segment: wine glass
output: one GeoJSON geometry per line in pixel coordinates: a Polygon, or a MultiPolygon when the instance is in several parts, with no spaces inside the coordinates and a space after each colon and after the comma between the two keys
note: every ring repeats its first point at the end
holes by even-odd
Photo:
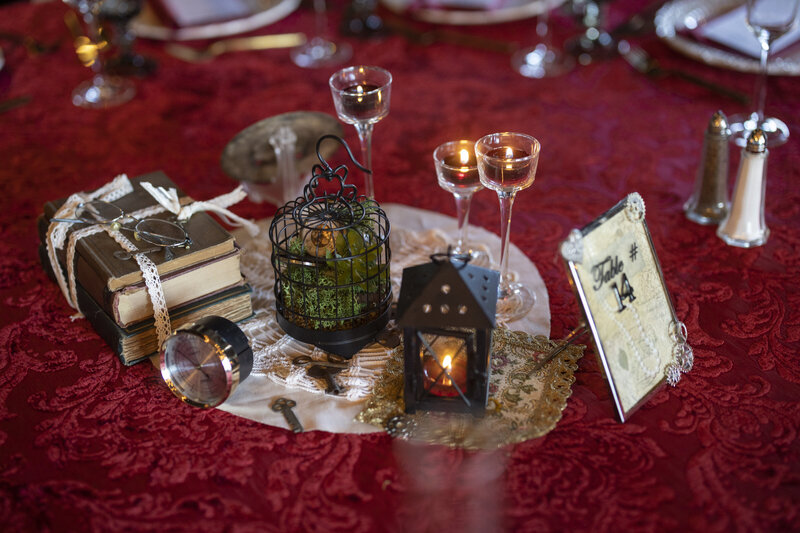
{"type": "Polygon", "coordinates": [[[373,125],[384,118],[389,113],[392,76],[387,70],[374,66],[351,66],[335,73],[328,79],[338,117],[344,122],[355,126],[361,145],[363,164],[371,173],[365,173],[366,196],[374,200],[374,186],[372,172],[371,150],[373,125]]]}
{"type": "Polygon", "coordinates": [[[88,30],[88,37],[80,36],[75,41],[76,53],[84,65],[92,68],[94,75],[92,79],[81,84],[73,90],[72,97],[73,104],[79,107],[90,108],[105,108],[115,106],[129,101],[135,94],[134,84],[129,80],[104,74],[101,56],[101,52],[107,45],[100,33],[99,26],[99,15],[103,0],[63,0],[69,5],[75,9],[82,15],[88,30]]]}
{"type": "Polygon", "coordinates": [[[768,62],[772,43],[778,38],[792,29],[797,22],[798,7],[800,0],[746,0],[746,23],[759,42],[761,48],[759,73],[755,87],[754,97],[757,107],[752,113],[745,115],[735,115],[730,118],[729,125],[732,139],[738,146],[745,146],[749,135],[756,129],[762,130],[768,137],[768,147],[773,148],[783,144],[789,139],[789,129],[783,121],[777,118],[764,116],[768,75],[768,62]]]}
{"type": "Polygon", "coordinates": [[[609,34],[606,28],[607,20],[607,3],[611,0],[588,0],[582,3],[583,11],[582,23],[586,28],[583,33],[566,43],[565,48],[580,64],[584,66],[596,61],[608,59],[616,56],[616,44],[613,37],[609,34]]]}
{"type": "Polygon", "coordinates": [[[455,197],[459,235],[456,247],[451,252],[456,255],[470,255],[473,259],[480,252],[470,249],[466,240],[469,214],[472,197],[474,193],[484,188],[479,179],[477,164],[474,151],[474,142],[466,140],[446,142],[438,147],[433,151],[433,156],[438,182],[442,188],[452,193],[455,197]]]}
{"type": "Polygon", "coordinates": [[[511,60],[513,68],[525,77],[534,78],[554,77],[564,74],[574,67],[574,58],[553,47],[548,24],[548,9],[546,8],[536,19],[535,30],[540,41],[537,45],[521,49],[514,53],[511,60]]]}
{"type": "Polygon", "coordinates": [[[352,54],[352,48],[346,43],[335,43],[325,38],[328,31],[328,24],[326,4],[325,0],[313,0],[313,5],[315,16],[315,36],[307,42],[291,50],[290,55],[295,64],[304,68],[315,68],[328,67],[340,64],[348,60],[352,54]]]}
{"type": "Polygon", "coordinates": [[[117,54],[105,62],[105,72],[118,75],[144,77],[153,73],[157,67],[156,62],[135,52],[133,45],[136,38],[135,34],[130,28],[130,23],[142,10],[144,0],[104,0],[100,10],[100,20],[113,26],[113,40],[117,50],[117,54]]]}
{"type": "Polygon", "coordinates": [[[535,295],[523,284],[512,280],[508,272],[508,250],[512,209],[516,193],[531,186],[535,178],[540,150],[540,142],[527,134],[506,132],[487,135],[478,140],[475,145],[480,181],[484,186],[497,192],[500,203],[501,217],[501,253],[500,257],[501,271],[496,316],[502,322],[508,323],[523,317],[528,313],[535,303],[535,295]]]}

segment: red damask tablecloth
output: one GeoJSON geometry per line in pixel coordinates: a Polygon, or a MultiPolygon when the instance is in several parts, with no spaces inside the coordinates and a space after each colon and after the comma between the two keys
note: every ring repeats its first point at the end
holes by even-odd
{"type": "MultiPolygon", "coordinates": [[[[99,186],[121,172],[133,176],[160,168],[199,200],[218,196],[234,187],[217,164],[224,145],[238,131],[263,118],[292,110],[334,111],[327,86],[328,70],[300,70],[284,51],[233,53],[206,64],[186,64],[165,54],[161,42],[140,42],[140,49],[161,63],[157,75],[139,82],[136,99],[114,110],[90,111],[72,107],[69,92],[89,75],[75,60],[63,22],[64,5],[16,3],[0,7],[0,32],[15,32],[62,45],[56,52],[32,57],[23,47],[0,39],[8,63],[0,75],[0,100],[30,94],[31,103],[0,115],[0,300],[0,530],[9,531],[785,531],[800,529],[800,290],[800,79],[771,78],[767,110],[790,123],[792,140],[770,154],[766,200],[770,242],[751,251],[727,247],[712,228],[689,223],[680,209],[692,189],[705,126],[713,111],[740,112],[746,107],[675,78],[649,79],[635,72],[620,58],[578,69],[561,78],[530,81],[512,72],[507,55],[444,44],[417,46],[398,36],[353,42],[355,63],[382,65],[394,74],[391,115],[375,127],[374,158],[377,199],[453,214],[453,198],[436,186],[430,152],[441,142],[505,130],[533,133],[543,145],[536,184],[518,196],[511,239],[535,262],[549,289],[553,338],[565,336],[580,319],[557,248],[571,228],[583,226],[634,190],[645,198],[649,225],[678,316],[687,324],[696,364],[676,388],[664,388],[625,425],[618,423],[608,388],[591,347],[579,365],[571,397],[559,425],[545,437],[491,452],[468,452],[396,442],[384,434],[289,433],[216,410],[201,411],[177,402],[147,364],[124,368],[84,320],[74,320],[56,285],[47,279],[37,260],[36,217],[45,201],[99,186]]],[[[678,55],[650,34],[639,41],[665,65],[682,68],[747,93],[756,79],[751,75],[711,68],[678,55]]],[[[531,20],[464,30],[525,45],[535,41],[531,20]]],[[[497,232],[499,215],[495,195],[485,192],[476,196],[471,222],[497,232]]],[[[303,31],[313,27],[310,12],[299,11],[263,31],[303,31]]],[[[612,25],[643,6],[641,2],[611,3],[612,25]]],[[[246,202],[235,209],[251,219],[270,216],[275,209],[246,202]]],[[[559,15],[554,22],[557,43],[578,29],[559,15]]],[[[346,128],[348,140],[357,145],[353,129],[346,128]]]]}

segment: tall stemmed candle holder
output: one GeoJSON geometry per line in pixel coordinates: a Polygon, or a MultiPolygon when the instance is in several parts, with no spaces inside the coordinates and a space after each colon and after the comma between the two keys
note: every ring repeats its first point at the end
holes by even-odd
{"type": "Polygon", "coordinates": [[[92,68],[94,75],[92,79],[81,84],[73,90],[72,97],[73,104],[79,107],[90,108],[103,108],[112,107],[129,101],[135,94],[135,87],[130,80],[104,74],[101,58],[101,50],[107,46],[100,33],[98,20],[103,0],[63,0],[69,5],[75,9],[82,15],[87,27],[88,37],[81,36],[76,39],[75,44],[76,53],[83,64],[92,68]]]}
{"type": "Polygon", "coordinates": [[[375,199],[374,189],[371,152],[373,125],[389,114],[392,76],[387,70],[375,66],[352,66],[341,70],[332,75],[329,82],[335,107],[339,119],[348,124],[354,125],[357,131],[362,151],[362,160],[370,173],[365,173],[365,193],[367,197],[375,199]]]}
{"type": "Polygon", "coordinates": [[[456,206],[458,225],[458,239],[456,247],[450,252],[455,255],[476,254],[467,244],[467,230],[470,207],[473,194],[484,187],[480,181],[474,149],[474,142],[466,140],[446,142],[438,147],[433,151],[433,156],[438,182],[441,187],[454,195],[456,206]]]}
{"type": "Polygon", "coordinates": [[[307,42],[291,50],[290,55],[295,64],[304,68],[316,68],[329,67],[341,64],[350,59],[353,49],[346,43],[336,43],[326,38],[328,31],[328,22],[326,0],[313,0],[313,6],[315,18],[315,35],[307,42]]]}
{"type": "Polygon", "coordinates": [[[475,145],[480,181],[484,186],[497,192],[499,198],[501,214],[501,249],[500,262],[501,266],[500,283],[498,288],[497,319],[506,323],[522,318],[530,311],[535,302],[535,295],[523,284],[512,280],[508,271],[508,250],[513,203],[516,193],[531,186],[535,178],[540,150],[540,142],[531,136],[519,133],[506,132],[487,135],[478,140],[475,145]]]}
{"type": "Polygon", "coordinates": [[[770,149],[784,144],[789,139],[789,129],[783,121],[774,117],[767,117],[764,113],[768,75],[768,63],[772,43],[793,28],[798,22],[797,17],[800,0],[747,0],[746,20],[748,26],[759,42],[761,49],[759,74],[755,88],[754,100],[758,109],[747,115],[735,115],[730,117],[729,125],[733,141],[739,146],[745,146],[751,133],[758,129],[767,135],[770,149]]]}
{"type": "Polygon", "coordinates": [[[547,8],[537,17],[535,24],[535,32],[540,42],[534,46],[520,49],[512,55],[511,62],[514,69],[522,75],[529,78],[542,78],[559,76],[568,72],[575,66],[573,57],[554,47],[548,22],[549,14],[547,8]]]}

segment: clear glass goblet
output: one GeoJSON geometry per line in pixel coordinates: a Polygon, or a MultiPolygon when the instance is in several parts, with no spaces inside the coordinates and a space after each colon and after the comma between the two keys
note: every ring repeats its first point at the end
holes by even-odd
{"type": "Polygon", "coordinates": [[[116,55],[105,62],[105,68],[107,73],[123,76],[145,77],[154,73],[157,67],[155,61],[136,52],[133,45],[137,37],[130,27],[130,22],[142,11],[144,0],[104,0],[100,10],[100,21],[113,27],[113,42],[117,49],[116,55]]]}
{"type": "Polygon", "coordinates": [[[553,46],[548,24],[549,13],[546,8],[544,12],[536,18],[535,29],[540,42],[534,46],[521,49],[514,53],[511,60],[513,68],[523,76],[533,78],[555,77],[569,72],[574,66],[574,60],[572,56],[564,53],[553,46]]]}
{"type": "Polygon", "coordinates": [[[767,135],[768,146],[772,149],[785,143],[789,137],[789,129],[783,121],[774,117],[766,117],[764,113],[768,76],[768,64],[772,42],[789,31],[798,23],[797,18],[799,0],[746,0],[746,23],[759,42],[761,48],[759,73],[755,87],[753,99],[757,106],[756,110],[749,114],[731,116],[729,122],[732,140],[739,146],[745,146],[749,135],[758,128],[767,135]]]}
{"type": "Polygon", "coordinates": [[[438,182],[441,187],[454,195],[456,206],[458,225],[458,238],[456,246],[450,252],[456,255],[468,255],[472,258],[480,253],[476,250],[471,249],[467,242],[467,232],[470,207],[473,194],[483,188],[479,175],[474,150],[474,142],[466,140],[446,142],[438,147],[433,151],[433,156],[438,182]]]}
{"type": "Polygon", "coordinates": [[[508,271],[510,231],[513,204],[516,193],[531,186],[534,182],[540,150],[540,142],[527,134],[508,132],[487,135],[478,140],[475,145],[480,181],[487,188],[497,192],[500,204],[501,218],[501,245],[500,262],[501,268],[496,317],[502,322],[507,323],[523,317],[528,313],[535,303],[535,296],[524,284],[513,281],[508,271]]]}
{"type": "Polygon", "coordinates": [[[582,65],[588,65],[594,62],[605,60],[616,57],[616,42],[607,29],[607,12],[609,0],[587,0],[581,3],[583,10],[582,23],[586,28],[583,33],[572,39],[565,44],[565,49],[582,65]]]}
{"type": "Polygon", "coordinates": [[[374,66],[352,66],[334,73],[329,80],[332,96],[338,117],[344,122],[355,126],[361,146],[363,164],[371,173],[365,173],[365,182],[366,196],[374,199],[374,188],[371,152],[373,125],[389,114],[392,76],[387,70],[374,66]]]}
{"type": "Polygon", "coordinates": [[[77,55],[84,65],[92,68],[94,75],[92,79],[81,84],[73,90],[72,97],[73,104],[79,107],[90,108],[104,108],[116,106],[129,101],[135,94],[135,88],[132,82],[126,79],[108,75],[104,73],[102,59],[102,50],[108,46],[100,33],[99,18],[103,0],[63,0],[69,5],[78,11],[82,16],[87,28],[88,37],[78,37],[74,42],[77,55]]]}
{"type": "Polygon", "coordinates": [[[318,68],[331,67],[346,62],[352,55],[352,48],[347,43],[336,43],[326,38],[328,31],[328,22],[326,0],[313,0],[313,7],[315,15],[315,35],[307,42],[290,50],[290,56],[295,64],[304,68],[318,68]]]}

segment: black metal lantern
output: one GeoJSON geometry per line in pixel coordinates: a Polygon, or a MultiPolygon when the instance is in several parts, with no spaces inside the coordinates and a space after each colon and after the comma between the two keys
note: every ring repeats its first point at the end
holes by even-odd
{"type": "Polygon", "coordinates": [[[348,358],[372,341],[388,322],[392,297],[390,274],[389,222],[385,213],[373,199],[357,195],[356,186],[345,183],[347,169],[344,165],[332,169],[320,154],[320,145],[326,139],[334,139],[344,145],[352,161],[362,170],[369,172],[356,161],[346,143],[336,135],[325,135],[318,140],[316,148],[321,165],[314,165],[311,180],[304,188],[303,196],[279,208],[270,226],[269,235],[272,246],[271,262],[275,273],[274,289],[278,324],[291,336],[301,341],[313,344],[329,352],[348,358]],[[321,191],[327,183],[333,191],[321,191]]]}
{"type": "Polygon", "coordinates": [[[415,409],[466,412],[480,417],[484,414],[488,397],[489,367],[492,331],[495,326],[495,315],[499,277],[498,272],[468,264],[468,256],[452,256],[448,253],[431,256],[433,262],[404,269],[397,310],[397,324],[403,328],[404,348],[404,395],[406,412],[413,413],[415,409]]]}

